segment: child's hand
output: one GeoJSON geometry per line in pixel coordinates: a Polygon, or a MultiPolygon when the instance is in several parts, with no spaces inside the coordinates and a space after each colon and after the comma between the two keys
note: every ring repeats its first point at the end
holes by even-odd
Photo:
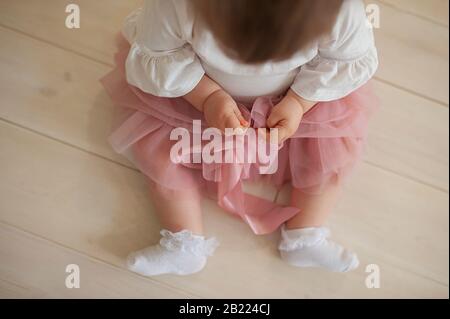
{"type": "Polygon", "coordinates": [[[211,127],[215,127],[224,132],[225,128],[230,128],[235,129],[239,128],[244,129],[250,124],[244,119],[236,103],[231,96],[222,90],[218,90],[211,94],[205,101],[203,108],[204,115],[208,125],[211,127]]]}
{"type": "Polygon", "coordinates": [[[294,93],[289,92],[276,106],[274,106],[270,115],[267,120],[266,124],[268,128],[278,128],[278,143],[281,143],[293,135],[297,130],[304,113],[304,110],[299,98],[293,95],[294,93]]]}

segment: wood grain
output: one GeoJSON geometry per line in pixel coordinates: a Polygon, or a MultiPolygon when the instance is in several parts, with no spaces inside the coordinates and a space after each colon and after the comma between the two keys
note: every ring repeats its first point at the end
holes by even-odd
{"type": "MultiPolygon", "coordinates": [[[[81,29],[71,30],[64,27],[66,0],[0,1],[0,70],[0,220],[0,297],[7,298],[146,298],[264,298],[448,298],[449,217],[448,178],[449,169],[448,42],[448,1],[390,0],[375,1],[381,8],[381,27],[376,33],[381,62],[374,86],[381,99],[381,109],[372,122],[369,147],[365,159],[346,188],[346,192],[330,222],[335,239],[358,252],[362,265],[357,271],[346,274],[336,274],[314,269],[299,269],[286,265],[280,260],[276,249],[278,234],[255,236],[245,224],[223,212],[210,200],[203,203],[207,233],[218,237],[222,244],[203,272],[189,277],[162,276],[149,279],[130,273],[123,267],[124,257],[131,251],[155,243],[158,239],[159,226],[142,176],[132,165],[112,151],[106,141],[112,117],[111,103],[97,80],[110,69],[115,45],[114,40],[124,17],[142,1],[101,0],[97,1],[79,0],[81,12],[81,29]],[[69,290],[64,286],[65,266],[69,263],[79,263],[83,274],[81,290],[69,290]],[[381,271],[381,289],[368,289],[365,285],[367,264],[377,264],[381,271]]],[[[246,190],[274,199],[274,190],[253,185],[246,190]]],[[[278,196],[278,202],[286,202],[289,191],[287,187],[278,196]]]]}

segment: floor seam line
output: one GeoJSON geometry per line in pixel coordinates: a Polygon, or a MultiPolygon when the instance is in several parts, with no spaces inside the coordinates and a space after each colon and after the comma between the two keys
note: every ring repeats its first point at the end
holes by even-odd
{"type": "Polygon", "coordinates": [[[43,236],[12,224],[4,220],[0,220],[0,224],[7,228],[11,228],[15,230],[28,235],[50,243],[58,247],[71,251],[75,253],[86,257],[91,260],[112,268],[123,273],[128,274],[136,278],[140,279],[161,285],[166,287],[175,292],[181,292],[181,293],[197,297],[202,297],[196,294],[185,291],[149,277],[141,276],[134,273],[109,262],[92,255],[59,242],[49,238],[43,237],[43,236]]]}
{"type": "MultiPolygon", "coordinates": [[[[70,53],[99,64],[113,68],[114,68],[114,64],[103,61],[96,58],[72,49],[63,46],[54,42],[29,34],[24,31],[11,27],[0,22],[0,27],[2,27],[13,32],[16,32],[22,35],[30,38],[34,40],[39,41],[64,51],[70,53]]],[[[447,108],[450,107],[448,103],[438,100],[426,95],[419,93],[407,88],[376,76],[374,76],[373,79],[413,95],[430,101],[447,108]]]]}
{"type": "Polygon", "coordinates": [[[378,0],[379,3],[381,3],[386,6],[396,10],[412,16],[426,21],[438,26],[449,29],[449,25],[429,17],[422,15],[419,14],[409,10],[401,8],[393,4],[386,2],[382,0],[378,0]]]}
{"type": "Polygon", "coordinates": [[[91,61],[95,62],[104,66],[113,67],[115,67],[113,63],[106,62],[97,58],[93,57],[81,52],[66,47],[62,45],[28,33],[19,29],[14,28],[4,24],[0,22],[0,27],[4,27],[3,28],[20,34],[31,39],[42,42],[46,44],[78,56],[91,61]]]}
{"type": "Polygon", "coordinates": [[[374,76],[373,79],[382,83],[390,86],[396,89],[403,91],[412,95],[429,101],[439,105],[441,107],[449,108],[449,104],[446,103],[428,96],[421,93],[416,92],[412,90],[397,84],[391,82],[387,80],[383,79],[378,76],[374,76]]]}
{"type": "MultiPolygon", "coordinates": [[[[81,152],[106,161],[110,163],[115,164],[138,173],[140,173],[139,169],[131,166],[126,165],[122,163],[109,158],[105,156],[83,148],[74,144],[70,143],[30,128],[27,127],[4,118],[0,116],[0,121],[8,124],[14,127],[19,128],[42,137],[61,144],[73,149],[75,149],[81,152]]],[[[450,192],[445,189],[438,186],[435,186],[429,183],[407,175],[396,172],[392,170],[373,163],[367,159],[363,159],[362,162],[373,167],[377,168],[395,175],[402,178],[431,188],[438,191],[448,194],[450,192]]],[[[278,198],[278,194],[276,194],[275,199],[278,198]]]]}

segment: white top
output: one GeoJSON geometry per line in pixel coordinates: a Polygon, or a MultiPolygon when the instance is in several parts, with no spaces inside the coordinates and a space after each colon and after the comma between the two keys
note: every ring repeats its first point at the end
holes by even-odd
{"type": "Polygon", "coordinates": [[[182,96],[193,90],[205,73],[236,99],[242,101],[250,101],[259,96],[277,95],[286,91],[289,87],[300,96],[311,101],[328,101],[342,98],[366,83],[374,74],[378,65],[377,52],[374,43],[373,33],[367,20],[364,5],[361,0],[345,0],[332,32],[318,40],[309,47],[301,50],[289,59],[278,62],[270,62],[259,64],[243,64],[226,56],[208,30],[200,29],[188,0],[145,0],[144,7],[137,10],[127,17],[122,33],[130,43],[131,47],[126,63],[126,74],[128,82],[146,92],[157,96],[168,97],[182,96]]]}

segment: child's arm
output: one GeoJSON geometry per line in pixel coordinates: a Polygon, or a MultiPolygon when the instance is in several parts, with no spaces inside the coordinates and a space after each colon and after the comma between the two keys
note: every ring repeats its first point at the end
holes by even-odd
{"type": "Polygon", "coordinates": [[[202,112],[204,111],[204,104],[208,97],[222,89],[218,84],[209,78],[208,76],[204,75],[200,81],[194,89],[190,92],[183,96],[185,100],[186,100],[191,104],[197,109],[202,112]]]}
{"type": "Polygon", "coordinates": [[[223,131],[227,128],[231,128],[234,129],[248,126],[248,122],[244,119],[233,98],[227,93],[216,83],[207,76],[205,74],[203,77],[194,89],[190,92],[184,95],[184,99],[194,106],[195,108],[204,113],[205,118],[209,126],[217,128],[223,131]]]}
{"type": "Polygon", "coordinates": [[[317,103],[309,101],[331,101],[343,98],[356,90],[366,83],[374,74],[378,65],[378,60],[372,30],[368,24],[364,3],[364,1],[344,1],[334,27],[330,34],[318,39],[318,53],[314,59],[302,66],[287,96],[274,109],[268,120],[268,127],[279,127],[279,139],[282,140],[294,134],[304,113],[313,107],[317,103]],[[295,108],[300,105],[302,109],[295,108]]]}
{"type": "Polygon", "coordinates": [[[303,112],[304,113],[308,112],[312,107],[313,107],[318,103],[315,101],[311,101],[304,99],[297,94],[291,89],[289,89],[289,90],[284,99],[284,100],[289,101],[295,102],[302,106],[303,112]]]}

